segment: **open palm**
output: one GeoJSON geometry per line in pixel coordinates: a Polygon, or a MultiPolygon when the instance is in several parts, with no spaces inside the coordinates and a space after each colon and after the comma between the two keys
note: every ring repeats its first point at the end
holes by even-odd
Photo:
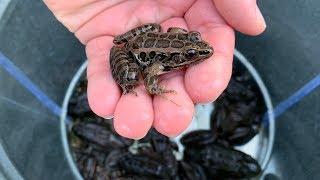
{"type": "Polygon", "coordinates": [[[114,116],[114,127],[119,134],[130,138],[138,139],[143,137],[153,125],[161,133],[168,136],[176,136],[186,129],[192,118],[194,111],[194,103],[202,103],[214,101],[226,87],[231,75],[234,44],[235,39],[233,28],[251,35],[257,35],[265,30],[265,22],[254,0],[133,0],[79,0],[75,1],[55,0],[44,0],[47,5],[57,18],[61,22],[72,32],[74,32],[77,38],[86,45],[86,51],[89,62],[87,70],[88,86],[88,97],[90,106],[96,114],[105,118],[114,116]],[[152,22],[161,24],[164,30],[173,26],[198,31],[202,34],[203,39],[213,45],[215,51],[214,55],[209,59],[184,71],[180,71],[167,74],[161,77],[161,85],[178,93],[166,94],[167,99],[157,96],[153,98],[147,93],[143,85],[136,88],[137,96],[130,94],[122,95],[121,90],[113,79],[111,74],[109,62],[109,54],[114,36],[121,34],[139,25],[152,22]],[[174,103],[166,99],[174,101],[174,103]]]}

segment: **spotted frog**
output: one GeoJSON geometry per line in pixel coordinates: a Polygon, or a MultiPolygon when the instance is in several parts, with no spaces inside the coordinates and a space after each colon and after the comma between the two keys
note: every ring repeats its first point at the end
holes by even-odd
{"type": "Polygon", "coordinates": [[[139,78],[142,77],[146,88],[149,94],[156,95],[160,95],[164,93],[175,92],[172,90],[168,90],[159,85],[159,75],[196,64],[212,56],[213,52],[213,48],[207,42],[203,41],[199,32],[193,31],[188,32],[187,30],[176,27],[172,27],[167,30],[167,32],[161,32],[161,26],[157,24],[146,24],[135,28],[121,35],[115,37],[113,41],[115,45],[111,48],[110,55],[110,66],[112,71],[112,75],[114,79],[121,87],[124,93],[135,93],[134,89],[139,83],[139,78]]]}

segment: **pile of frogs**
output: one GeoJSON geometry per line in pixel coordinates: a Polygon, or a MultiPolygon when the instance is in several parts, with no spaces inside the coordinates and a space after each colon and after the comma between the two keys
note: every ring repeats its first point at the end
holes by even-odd
{"type": "Polygon", "coordinates": [[[177,153],[179,153],[178,145],[152,128],[145,138],[137,141],[131,140],[117,135],[112,126],[112,120],[106,120],[97,116],[90,110],[87,99],[86,88],[87,85],[85,80],[80,81],[69,103],[68,115],[73,118],[73,124],[70,128],[69,133],[69,140],[75,162],[84,179],[156,179],[193,180],[218,179],[245,179],[258,176],[261,172],[261,168],[257,161],[250,156],[233,148],[236,146],[244,144],[251,140],[260,130],[262,116],[265,110],[262,96],[255,82],[244,66],[235,61],[232,77],[229,85],[220,97],[214,102],[215,110],[211,116],[211,126],[210,130],[198,130],[187,133],[181,138],[180,142],[184,147],[183,154],[183,158],[177,159],[177,153]]]}

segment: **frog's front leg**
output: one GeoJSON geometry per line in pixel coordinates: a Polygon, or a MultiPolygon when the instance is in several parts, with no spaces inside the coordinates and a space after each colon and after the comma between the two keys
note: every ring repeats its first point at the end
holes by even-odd
{"type": "Polygon", "coordinates": [[[120,85],[122,89],[124,94],[129,93],[137,94],[134,90],[135,87],[139,84],[139,80],[140,70],[138,66],[130,56],[124,51],[123,51],[121,47],[112,47],[110,53],[110,66],[112,71],[112,75],[115,81],[120,85]]]}
{"type": "Polygon", "coordinates": [[[129,41],[136,36],[139,35],[143,34],[147,32],[161,32],[161,26],[159,24],[153,23],[149,23],[135,28],[121,35],[116,36],[113,41],[114,44],[120,44],[125,43],[129,41]]]}
{"type": "Polygon", "coordinates": [[[159,85],[159,80],[158,76],[163,73],[164,68],[160,63],[156,63],[151,66],[146,68],[144,71],[144,80],[145,86],[147,90],[150,94],[156,95],[160,95],[164,93],[173,93],[176,91],[172,90],[168,90],[163,87],[159,85]]]}

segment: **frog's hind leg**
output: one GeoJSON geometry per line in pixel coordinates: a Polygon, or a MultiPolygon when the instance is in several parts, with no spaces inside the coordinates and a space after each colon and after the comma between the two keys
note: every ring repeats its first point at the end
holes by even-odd
{"type": "Polygon", "coordinates": [[[172,27],[168,28],[167,32],[174,33],[185,33],[189,32],[185,29],[177,27],[172,27]]]}
{"type": "Polygon", "coordinates": [[[165,99],[166,100],[168,100],[175,104],[175,105],[180,106],[180,105],[175,102],[164,95],[166,93],[172,93],[176,94],[177,92],[173,90],[166,89],[166,88],[159,85],[159,80],[158,76],[163,73],[164,68],[163,67],[160,63],[156,63],[151,66],[145,69],[143,74],[145,75],[144,78],[144,80],[145,86],[149,94],[156,95],[157,95],[165,99]]]}
{"type": "Polygon", "coordinates": [[[151,66],[145,69],[144,72],[144,82],[147,90],[150,94],[157,95],[161,95],[165,93],[175,93],[175,91],[173,90],[168,90],[163,87],[162,88],[159,84],[159,80],[158,76],[162,73],[164,68],[163,67],[160,63],[156,63],[151,66]]]}
{"type": "Polygon", "coordinates": [[[116,36],[113,41],[114,44],[120,44],[125,43],[129,41],[136,36],[139,35],[143,34],[147,32],[161,32],[161,26],[159,24],[153,23],[149,23],[135,28],[121,35],[116,36]]]}
{"type": "Polygon", "coordinates": [[[112,75],[115,81],[119,84],[122,89],[124,94],[129,93],[137,94],[134,90],[134,89],[139,83],[139,81],[140,71],[138,66],[130,56],[124,51],[119,47],[113,47],[110,52],[110,66],[112,71],[112,75]]]}

